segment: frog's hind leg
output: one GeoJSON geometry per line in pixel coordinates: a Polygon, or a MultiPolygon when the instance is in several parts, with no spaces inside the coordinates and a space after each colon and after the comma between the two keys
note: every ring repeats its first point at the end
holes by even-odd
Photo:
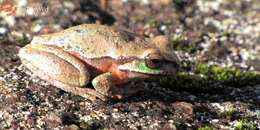
{"type": "Polygon", "coordinates": [[[19,56],[21,59],[22,63],[36,75],[42,79],[47,81],[53,85],[65,91],[70,92],[74,94],[82,96],[91,100],[95,100],[96,97],[101,98],[99,99],[105,100],[105,97],[97,92],[93,89],[85,88],[81,87],[88,84],[89,80],[89,74],[87,69],[85,65],[78,59],[66,52],[59,48],[51,46],[45,45],[41,45],[39,44],[37,45],[28,45],[19,51],[19,56]]]}

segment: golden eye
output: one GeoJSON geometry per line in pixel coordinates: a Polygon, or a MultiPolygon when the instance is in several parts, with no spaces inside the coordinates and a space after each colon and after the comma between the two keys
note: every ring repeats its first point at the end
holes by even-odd
{"type": "Polygon", "coordinates": [[[150,54],[146,56],[145,59],[145,63],[147,66],[148,67],[153,69],[160,68],[162,66],[163,62],[162,57],[158,54],[150,54]]]}
{"type": "Polygon", "coordinates": [[[147,66],[148,67],[152,69],[160,68],[162,64],[162,61],[157,59],[146,59],[145,62],[147,66]]]}

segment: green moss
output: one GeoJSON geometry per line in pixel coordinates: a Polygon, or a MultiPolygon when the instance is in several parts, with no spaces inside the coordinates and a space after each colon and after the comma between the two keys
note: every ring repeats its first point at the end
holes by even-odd
{"type": "Polygon", "coordinates": [[[185,38],[185,36],[180,34],[180,35],[175,36],[171,38],[171,42],[173,46],[174,50],[188,52],[190,52],[188,53],[192,52],[192,51],[195,47],[192,43],[188,42],[185,38]]]}
{"type": "Polygon", "coordinates": [[[84,121],[80,122],[80,126],[79,124],[80,128],[81,128],[85,130],[90,130],[92,128],[91,124],[87,123],[89,122],[82,122],[84,121]]]}
{"type": "Polygon", "coordinates": [[[155,18],[150,18],[148,19],[147,19],[145,23],[150,24],[148,25],[154,26],[159,23],[158,22],[155,18]]]}
{"type": "Polygon", "coordinates": [[[80,129],[85,130],[89,130],[98,129],[99,127],[99,123],[98,125],[97,120],[91,120],[86,122],[84,121],[80,121],[79,124],[80,129]]]}
{"type": "Polygon", "coordinates": [[[236,122],[235,129],[236,130],[256,130],[257,128],[255,123],[243,120],[241,121],[237,123],[236,122]]]}
{"type": "Polygon", "coordinates": [[[198,128],[198,130],[216,130],[207,126],[205,126],[203,127],[198,128]]]}
{"type": "Polygon", "coordinates": [[[30,39],[26,36],[27,35],[23,33],[22,36],[23,37],[17,37],[16,39],[19,44],[24,46],[25,45],[29,43],[30,41],[30,39]]]}
{"type": "MultiPolygon", "coordinates": [[[[191,90],[191,87],[194,90],[202,90],[203,88],[208,86],[207,82],[199,78],[189,75],[185,73],[180,73],[175,76],[168,76],[159,78],[158,82],[160,86],[167,88],[171,88],[175,90],[191,90]],[[196,89],[197,88],[199,89],[196,89]]],[[[158,79],[156,79],[154,80],[158,80],[158,79]]]]}
{"type": "Polygon", "coordinates": [[[225,68],[217,66],[210,66],[206,64],[200,64],[200,63],[195,65],[195,73],[198,74],[202,75],[204,79],[208,80],[212,80],[221,82],[227,85],[236,86],[254,85],[260,83],[260,75],[255,73],[242,71],[240,69],[232,68],[225,68]]]}
{"type": "Polygon", "coordinates": [[[238,113],[237,109],[233,108],[228,109],[230,110],[226,110],[220,113],[219,114],[220,117],[228,119],[232,119],[236,113],[238,113]]]}
{"type": "MultiPolygon", "coordinates": [[[[227,85],[232,87],[243,87],[243,86],[260,84],[260,74],[255,74],[257,73],[243,71],[239,69],[231,68],[226,68],[215,66],[210,66],[206,64],[193,64],[192,70],[195,74],[196,75],[191,75],[185,72],[180,73],[174,76],[168,76],[159,78],[158,82],[160,86],[168,88],[171,88],[175,90],[191,90],[191,88],[194,93],[197,89],[200,92],[204,92],[202,91],[209,92],[206,90],[210,89],[212,90],[214,89],[219,90],[219,84],[227,85]]],[[[158,78],[154,79],[158,81],[158,78]]]]}

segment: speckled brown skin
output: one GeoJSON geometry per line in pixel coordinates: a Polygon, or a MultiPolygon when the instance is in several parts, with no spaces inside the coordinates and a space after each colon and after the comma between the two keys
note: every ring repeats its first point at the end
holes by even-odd
{"type": "Polygon", "coordinates": [[[105,101],[107,97],[121,99],[129,96],[138,91],[140,87],[127,82],[134,80],[146,78],[150,75],[165,74],[174,74],[176,71],[176,67],[172,63],[177,64],[179,60],[170,48],[169,40],[164,36],[158,36],[152,39],[137,35],[128,31],[106,26],[93,24],[85,24],[83,25],[75,26],[60,32],[46,35],[38,36],[33,39],[31,43],[20,50],[19,55],[23,64],[41,78],[48,81],[52,84],[64,90],[87,98],[93,100],[97,97],[105,101]],[[156,60],[168,61],[159,68],[154,69],[147,67],[145,61],[149,59],[148,55],[156,55],[156,60]],[[82,86],[86,86],[92,79],[92,84],[97,91],[86,88],[82,88],[82,86]],[[121,84],[126,84],[127,83],[123,88],[121,84]]]}
{"type": "Polygon", "coordinates": [[[32,44],[48,44],[58,46],[64,48],[64,50],[69,51],[77,52],[86,58],[97,58],[109,56],[113,58],[124,57],[132,57],[130,56],[142,58],[152,51],[156,52],[160,50],[160,48],[164,47],[165,42],[167,42],[163,36],[152,39],[137,35],[129,31],[124,30],[102,25],[94,24],[84,24],[72,27],[63,31],[49,35],[43,35],[35,37],[31,43],[32,44]],[[158,44],[159,48],[155,46],[158,44]],[[76,40],[77,44],[74,44],[76,40]]]}

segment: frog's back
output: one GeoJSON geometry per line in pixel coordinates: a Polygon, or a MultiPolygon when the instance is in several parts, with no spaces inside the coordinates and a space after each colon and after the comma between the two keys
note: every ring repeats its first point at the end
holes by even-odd
{"type": "Polygon", "coordinates": [[[66,51],[78,52],[81,55],[87,58],[94,58],[99,57],[110,56],[114,58],[121,56],[137,56],[137,57],[141,55],[145,49],[148,49],[155,46],[149,43],[149,39],[144,37],[140,36],[128,31],[102,25],[92,24],[82,24],[84,25],[79,25],[65,30],[60,32],[48,35],[43,35],[39,37],[34,38],[33,42],[31,43],[52,44],[61,47],[66,51]]]}

